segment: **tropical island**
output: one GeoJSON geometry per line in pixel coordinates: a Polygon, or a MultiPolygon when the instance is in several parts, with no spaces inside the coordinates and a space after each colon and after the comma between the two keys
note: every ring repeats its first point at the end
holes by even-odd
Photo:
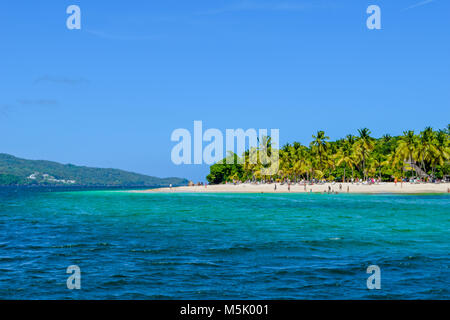
{"type": "MultiPolygon", "coordinates": [[[[232,164],[225,159],[211,166],[210,173],[206,178],[210,184],[216,184],[236,182],[267,182],[334,181],[338,182],[365,181],[374,181],[385,182],[406,179],[413,179],[425,182],[432,182],[448,179],[450,170],[450,148],[449,144],[450,136],[450,124],[446,129],[434,131],[430,126],[418,134],[411,130],[405,131],[402,136],[391,136],[387,134],[377,139],[370,136],[371,132],[368,128],[359,129],[357,136],[350,134],[345,138],[330,142],[324,131],[317,131],[308,147],[298,142],[284,145],[279,151],[279,169],[277,174],[271,177],[262,175],[262,169],[266,166],[256,157],[258,161],[252,163],[251,158],[259,153],[258,147],[247,150],[241,158],[234,154],[228,155],[235,158],[232,164]]],[[[260,143],[269,156],[273,153],[270,136],[260,143]]]]}
{"type": "Polygon", "coordinates": [[[298,142],[288,143],[278,150],[273,147],[270,137],[264,137],[258,147],[249,148],[241,157],[231,152],[228,157],[211,166],[207,179],[210,185],[206,185],[154,190],[161,192],[277,192],[318,192],[337,193],[344,192],[369,193],[450,193],[450,161],[450,124],[445,129],[437,130],[428,127],[416,134],[413,130],[404,131],[402,136],[391,136],[386,134],[379,138],[372,137],[369,129],[365,128],[359,130],[357,135],[350,135],[332,142],[324,131],[317,131],[308,147],[298,142]],[[278,172],[274,175],[263,175],[263,169],[269,165],[261,163],[258,153],[263,149],[270,157],[274,152],[278,152],[278,172]]]}
{"type": "Polygon", "coordinates": [[[174,185],[186,185],[188,180],[180,178],[159,178],[130,172],[116,169],[109,169],[86,167],[41,160],[29,160],[18,158],[8,154],[0,153],[0,186],[65,186],[88,187],[160,187],[174,185]]]}

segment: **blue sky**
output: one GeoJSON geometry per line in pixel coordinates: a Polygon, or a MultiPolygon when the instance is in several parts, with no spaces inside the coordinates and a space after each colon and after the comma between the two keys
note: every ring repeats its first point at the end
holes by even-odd
{"type": "Polygon", "coordinates": [[[324,130],[334,140],[363,127],[369,127],[375,137],[387,133],[395,135],[406,129],[420,130],[427,126],[443,129],[450,121],[450,2],[443,0],[361,1],[357,0],[327,1],[280,0],[244,1],[240,0],[166,1],[17,1],[0,2],[0,151],[29,159],[44,159],[90,166],[118,168],[156,176],[180,176],[199,181],[209,172],[206,165],[173,165],[169,155],[175,143],[170,141],[172,130],[179,128],[193,129],[193,120],[202,120],[205,128],[280,128],[280,143],[299,141],[307,145],[316,130],[324,130]],[[66,29],[66,7],[72,4],[80,5],[82,15],[82,30],[66,29]],[[368,30],[366,8],[372,4],[380,5],[382,12],[382,30],[368,30]]]}

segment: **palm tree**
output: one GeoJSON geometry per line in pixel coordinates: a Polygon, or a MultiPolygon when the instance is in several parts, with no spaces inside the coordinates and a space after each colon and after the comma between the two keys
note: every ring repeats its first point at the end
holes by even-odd
{"type": "Polygon", "coordinates": [[[404,131],[402,136],[400,138],[397,148],[395,152],[398,157],[403,161],[407,159],[408,159],[410,165],[417,175],[417,173],[414,167],[415,161],[414,157],[417,151],[417,137],[412,130],[408,130],[410,131],[404,131]]]}
{"type": "Polygon", "coordinates": [[[279,154],[278,149],[273,149],[272,137],[268,136],[263,136],[261,139],[257,138],[258,144],[257,148],[254,149],[252,153],[256,153],[256,161],[259,165],[258,170],[262,179],[266,181],[278,172],[274,170],[278,169],[279,161],[279,154]],[[277,152],[272,152],[274,150],[277,152]]]}
{"type": "Polygon", "coordinates": [[[428,169],[433,177],[444,177],[449,174],[450,144],[450,126],[447,126],[444,130],[436,131],[429,127],[417,135],[412,131],[404,131],[401,137],[385,135],[378,139],[370,138],[370,131],[366,128],[358,130],[359,137],[349,135],[345,138],[330,143],[324,132],[319,130],[308,147],[304,146],[297,142],[286,144],[280,151],[272,143],[270,137],[262,137],[258,145],[247,150],[243,154],[243,163],[238,163],[239,156],[233,153],[228,154],[225,160],[232,157],[234,164],[223,164],[229,166],[224,172],[222,181],[239,180],[243,181],[256,180],[290,179],[297,182],[304,176],[307,180],[324,178],[333,179],[343,170],[342,181],[346,182],[349,169],[352,169],[352,178],[357,174],[365,179],[376,175],[380,178],[385,175],[393,178],[404,177],[405,168],[416,171],[420,175],[428,169]],[[279,164],[279,171],[272,174],[271,168],[269,163],[273,163],[275,157],[279,164]]]}
{"type": "Polygon", "coordinates": [[[443,166],[450,158],[450,154],[449,139],[448,134],[443,130],[439,130],[436,135],[434,141],[433,156],[431,160],[432,174],[433,178],[435,174],[435,169],[437,165],[443,166]]]}
{"type": "Polygon", "coordinates": [[[256,172],[259,172],[260,168],[260,164],[258,160],[258,152],[256,147],[253,147],[246,151],[245,150],[244,157],[245,161],[244,162],[244,170],[248,173],[247,176],[254,182],[256,178],[256,172]]]}
{"type": "Polygon", "coordinates": [[[309,153],[307,147],[304,146],[298,143],[294,143],[293,148],[292,147],[293,151],[294,167],[293,168],[295,173],[297,177],[306,174],[307,181],[309,177],[309,173],[311,165],[309,159],[309,153]]]}
{"type": "Polygon", "coordinates": [[[384,165],[389,166],[392,179],[393,178],[398,178],[402,175],[404,167],[403,159],[400,159],[394,151],[387,156],[387,159],[381,164],[384,165]]]}
{"type": "Polygon", "coordinates": [[[328,146],[328,142],[325,140],[329,140],[329,137],[325,135],[324,131],[318,131],[316,135],[312,135],[313,140],[314,139],[311,143],[311,148],[313,152],[317,157],[318,163],[318,169],[323,172],[321,169],[323,168],[322,165],[325,161],[327,154],[328,146]]]}
{"type": "Polygon", "coordinates": [[[287,144],[279,151],[280,155],[280,163],[278,175],[281,176],[281,179],[284,180],[292,173],[292,160],[291,151],[292,147],[290,144],[287,144]]]}
{"type": "Polygon", "coordinates": [[[370,153],[374,148],[374,144],[373,139],[370,135],[371,133],[369,129],[368,128],[364,128],[362,129],[358,129],[359,136],[355,144],[356,152],[357,156],[361,159],[362,162],[364,179],[365,181],[367,179],[366,166],[366,159],[369,157],[370,153]]]}
{"type": "Polygon", "coordinates": [[[434,133],[432,128],[428,126],[425,130],[420,133],[420,136],[418,142],[419,142],[417,146],[417,155],[420,160],[421,167],[424,172],[426,172],[425,161],[431,160],[434,150],[434,133]]]}
{"type": "Polygon", "coordinates": [[[350,134],[349,133],[346,137],[346,140],[349,145],[351,149],[352,158],[353,162],[353,166],[351,167],[352,171],[352,182],[354,178],[354,165],[356,165],[356,158],[357,156],[354,151],[355,147],[354,147],[356,142],[356,138],[354,135],[350,134]]]}
{"type": "Polygon", "coordinates": [[[384,143],[387,143],[392,139],[391,135],[387,134],[384,134],[382,137],[382,139],[384,143]]]}
{"type": "Polygon", "coordinates": [[[342,146],[339,150],[337,156],[339,160],[337,162],[337,166],[340,166],[343,162],[344,166],[343,182],[346,182],[346,168],[347,166],[352,169],[352,177],[353,175],[353,170],[354,160],[353,149],[354,139],[352,135],[348,135],[346,141],[345,139],[342,146]]]}
{"type": "Polygon", "coordinates": [[[385,163],[384,160],[383,154],[381,153],[374,153],[373,158],[372,156],[372,161],[371,165],[375,168],[375,173],[378,169],[378,173],[379,179],[380,181],[382,177],[382,172],[381,170],[385,163]]]}

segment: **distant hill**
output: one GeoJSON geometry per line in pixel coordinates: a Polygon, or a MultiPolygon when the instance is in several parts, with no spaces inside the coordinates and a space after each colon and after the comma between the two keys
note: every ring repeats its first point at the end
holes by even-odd
{"type": "Polygon", "coordinates": [[[77,166],[70,164],[62,164],[55,162],[39,160],[27,160],[18,158],[11,155],[0,153],[0,186],[11,186],[15,185],[24,186],[99,186],[136,187],[140,186],[145,187],[152,187],[174,185],[187,185],[188,180],[180,178],[159,178],[125,171],[116,169],[107,169],[77,166]]]}

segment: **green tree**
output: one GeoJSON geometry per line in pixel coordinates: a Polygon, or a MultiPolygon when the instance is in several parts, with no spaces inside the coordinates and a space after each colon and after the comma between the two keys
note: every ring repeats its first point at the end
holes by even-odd
{"type": "Polygon", "coordinates": [[[358,129],[359,136],[355,144],[355,153],[357,157],[362,163],[362,168],[364,179],[365,181],[367,178],[366,165],[366,161],[369,156],[370,156],[370,152],[374,149],[374,139],[370,136],[371,132],[368,128],[364,128],[362,129],[358,129]]]}
{"type": "Polygon", "coordinates": [[[352,169],[352,179],[353,177],[353,169],[355,162],[354,156],[353,152],[354,138],[352,135],[348,135],[346,140],[345,139],[341,148],[339,149],[338,154],[338,158],[337,165],[339,166],[343,164],[344,164],[344,167],[343,182],[346,182],[346,169],[347,167],[352,169]]]}
{"type": "Polygon", "coordinates": [[[328,147],[329,145],[327,141],[325,140],[329,140],[329,137],[325,135],[325,131],[318,131],[316,135],[312,135],[313,141],[311,142],[311,146],[312,152],[316,157],[315,162],[317,165],[317,169],[316,171],[322,175],[326,165],[328,147]]]}
{"type": "MultiPolygon", "coordinates": [[[[415,171],[414,164],[415,166],[415,156],[417,152],[417,146],[418,144],[417,137],[412,130],[402,132],[404,135],[400,137],[398,145],[396,151],[396,155],[403,163],[406,159],[408,161],[414,171],[415,171]]],[[[417,176],[417,171],[416,174],[417,176]]]]}

